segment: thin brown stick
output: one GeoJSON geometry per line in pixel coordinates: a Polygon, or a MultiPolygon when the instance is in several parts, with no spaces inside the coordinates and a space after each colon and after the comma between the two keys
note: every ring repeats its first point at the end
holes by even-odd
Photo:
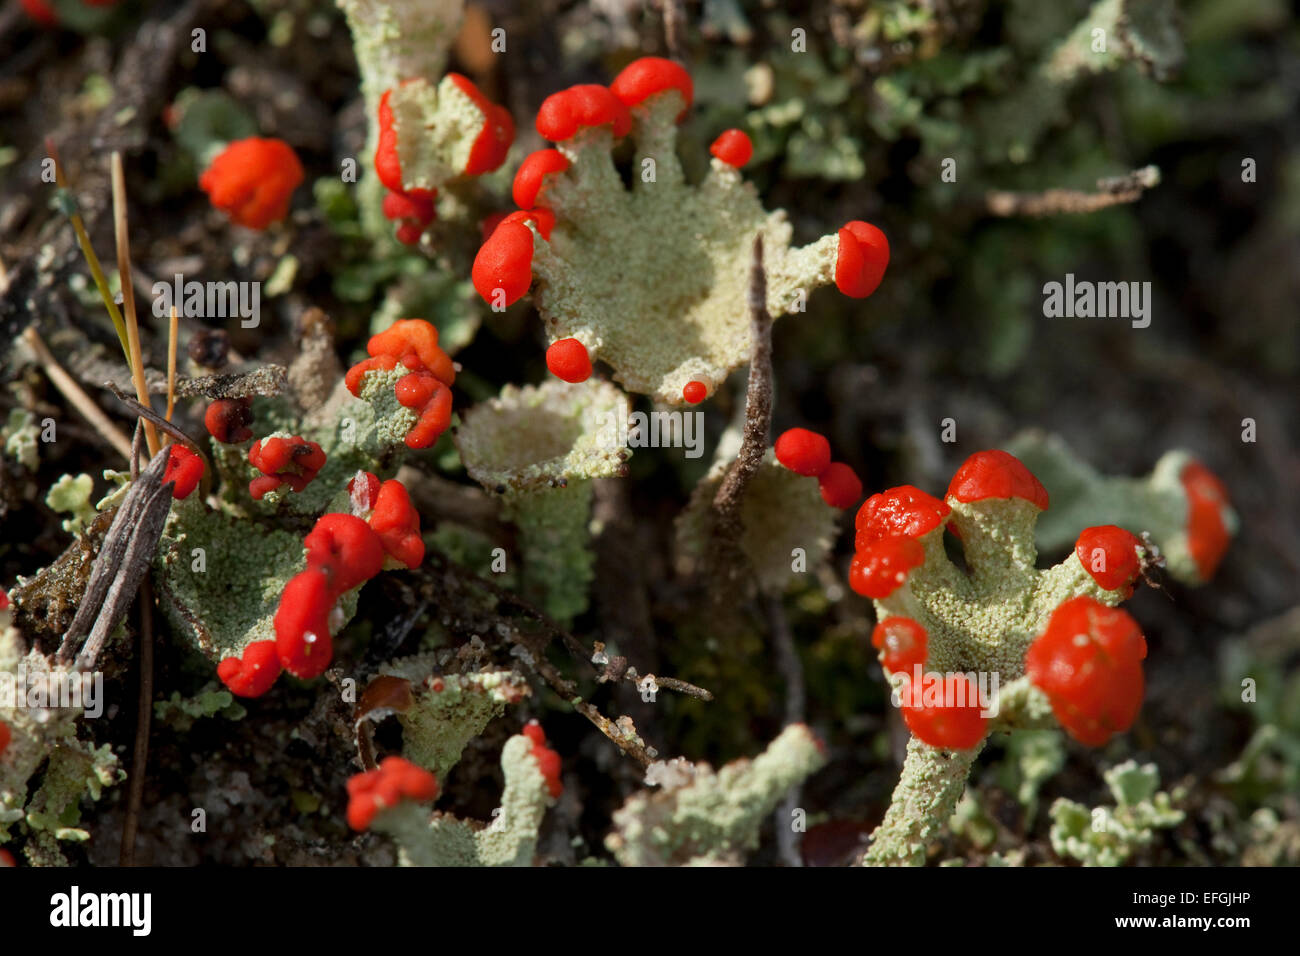
{"type": "Polygon", "coordinates": [[[141,580],[139,592],[140,610],[138,712],[128,795],[118,865],[135,866],[135,844],[142,804],[148,756],[152,711],[153,681],[153,637],[152,614],[153,598],[149,575],[147,571],[141,580]]]}
{"type": "Polygon", "coordinates": [[[744,562],[740,555],[739,541],[743,530],[741,508],[747,486],[762,466],[768,448],[773,404],[773,383],[771,335],[772,319],[767,307],[766,279],[764,271],[762,233],[755,237],[748,302],[751,318],[753,349],[748,380],[742,444],[736,459],[728,469],[712,502],[714,518],[714,571],[735,578],[744,562]]]}
{"type": "Polygon", "coordinates": [[[131,456],[131,441],[113,423],[94,401],[56,360],[46,344],[34,327],[30,326],[23,331],[23,338],[30,347],[50,382],[114,449],[129,461],[131,456]]]}
{"type": "MultiPolygon", "coordinates": [[[[121,294],[123,298],[123,309],[127,332],[131,373],[139,402],[143,405],[149,405],[149,394],[144,372],[135,304],[135,294],[131,279],[131,266],[123,165],[120,152],[114,151],[111,158],[111,174],[115,230],[121,294]]],[[[150,456],[155,456],[161,447],[157,431],[152,422],[146,421],[145,434],[150,456]]]]}
{"type": "Polygon", "coordinates": [[[1051,189],[1039,192],[988,191],[985,195],[985,203],[990,214],[1001,217],[1021,216],[1035,218],[1064,214],[1086,214],[1117,205],[1135,202],[1147,191],[1160,183],[1160,172],[1156,166],[1147,166],[1121,176],[1098,180],[1096,192],[1067,189],[1051,189]]]}

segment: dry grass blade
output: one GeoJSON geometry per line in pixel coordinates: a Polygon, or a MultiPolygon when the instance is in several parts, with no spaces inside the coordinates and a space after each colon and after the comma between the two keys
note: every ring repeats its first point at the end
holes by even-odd
{"type": "MultiPolygon", "coordinates": [[[[135,294],[131,279],[130,249],[128,231],[124,175],[121,154],[114,151],[111,162],[113,203],[120,285],[123,299],[128,349],[128,360],[138,399],[142,405],[149,405],[149,393],[145,378],[139,338],[139,330],[135,306],[135,294]]],[[[145,435],[151,457],[162,447],[157,431],[152,422],[145,421],[145,435]]]]}

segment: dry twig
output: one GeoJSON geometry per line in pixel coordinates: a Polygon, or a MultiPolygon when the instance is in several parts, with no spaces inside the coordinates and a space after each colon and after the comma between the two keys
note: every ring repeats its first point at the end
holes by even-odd
{"type": "Polygon", "coordinates": [[[1145,191],[1158,185],[1160,178],[1159,168],[1148,166],[1121,176],[1098,180],[1096,192],[1066,189],[1051,189],[1040,192],[989,191],[985,195],[985,201],[989,214],[1001,217],[1022,216],[1036,218],[1062,214],[1083,214],[1138,200],[1145,191]]]}

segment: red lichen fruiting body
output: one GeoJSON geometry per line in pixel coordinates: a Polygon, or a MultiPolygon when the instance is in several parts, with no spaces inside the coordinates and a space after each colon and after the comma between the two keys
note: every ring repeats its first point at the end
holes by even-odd
{"type": "Polygon", "coordinates": [[[406,318],[395,320],[390,327],[370,338],[367,344],[367,351],[372,357],[391,356],[412,369],[422,369],[432,374],[449,387],[454,383],[455,373],[454,366],[450,358],[438,345],[438,333],[436,327],[424,319],[406,318]]]}
{"type": "Polygon", "coordinates": [[[42,26],[50,27],[57,26],[59,22],[57,12],[44,0],[21,0],[21,5],[29,17],[42,26]]]}
{"type": "Polygon", "coordinates": [[[375,474],[363,471],[358,471],[357,475],[349,481],[347,487],[352,504],[354,513],[369,513],[373,508],[381,483],[375,474]]]}
{"type": "Polygon", "coordinates": [[[499,289],[507,307],[517,301],[527,292],[532,280],[532,264],[534,244],[533,232],[524,223],[506,219],[481,247],[475,258],[472,269],[472,283],[485,302],[495,305],[499,289]]]}
{"type": "Polygon", "coordinates": [[[388,220],[412,220],[425,225],[433,221],[436,215],[434,204],[437,192],[417,189],[404,193],[387,191],[382,204],[382,212],[388,220]]]}
{"type": "Polygon", "coordinates": [[[399,241],[406,245],[416,245],[424,232],[437,216],[434,204],[437,191],[418,189],[414,189],[404,193],[388,191],[383,201],[382,210],[384,217],[399,224],[395,233],[399,241]]]}
{"type": "Polygon", "coordinates": [[[329,615],[337,596],[332,590],[328,575],[319,568],[310,567],[291,578],[287,583],[273,621],[276,635],[276,648],[282,667],[300,679],[313,679],[323,673],[332,658],[332,639],[328,623],[329,615]]]}
{"type": "Polygon", "coordinates": [[[286,482],[294,492],[301,492],[314,479],[326,460],[326,455],[317,443],[305,440],[298,435],[287,438],[271,437],[254,442],[249,451],[249,461],[268,479],[275,479],[275,483],[259,478],[250,483],[250,494],[259,501],[266,492],[286,482]]]}
{"type": "Polygon", "coordinates": [[[871,640],[873,647],[880,651],[880,659],[883,666],[892,673],[901,674],[911,677],[915,667],[924,665],[928,651],[928,636],[924,627],[910,617],[888,617],[878,623],[873,630],[871,640]]]}
{"type": "Polygon", "coordinates": [[[683,399],[689,404],[696,405],[704,401],[708,396],[708,385],[704,382],[696,380],[692,380],[683,387],[683,399]]]}
{"type": "Polygon", "coordinates": [[[413,450],[431,447],[451,424],[452,398],[451,390],[433,374],[419,369],[398,380],[395,386],[396,397],[401,405],[416,410],[419,416],[417,421],[406,434],[404,443],[413,450]]]}
{"type": "Polygon", "coordinates": [[[381,355],[362,360],[350,367],[345,375],[345,385],[354,396],[359,397],[365,374],[371,371],[389,371],[396,367],[398,361],[395,357],[387,355],[381,355]]]}
{"type": "Polygon", "coordinates": [[[610,125],[614,136],[622,137],[631,130],[631,115],[624,103],[608,88],[593,83],[574,86],[549,96],[544,100],[537,113],[536,126],[538,133],[546,140],[560,142],[570,139],[582,129],[610,125]]]}
{"type": "Polygon", "coordinates": [[[425,547],[421,537],[419,515],[403,485],[395,479],[383,482],[376,497],[374,508],[369,523],[380,539],[386,553],[409,568],[416,568],[423,559],[425,547]]]}
{"type": "Polygon", "coordinates": [[[495,230],[507,217],[512,214],[508,211],[497,211],[486,216],[480,221],[479,226],[481,238],[484,242],[490,237],[495,230]]]}
{"type": "Polygon", "coordinates": [[[924,743],[932,747],[948,750],[966,750],[975,746],[984,738],[988,728],[988,718],[981,713],[983,709],[977,683],[967,674],[938,675],[930,674],[919,684],[909,680],[901,690],[901,709],[904,720],[910,731],[924,743]],[[927,701],[925,682],[942,680],[941,701],[927,701]]]}
{"type": "Polygon", "coordinates": [[[394,192],[401,193],[405,191],[398,151],[397,133],[394,127],[394,117],[389,101],[392,92],[391,88],[382,94],[378,108],[379,134],[374,163],[376,174],[385,187],[394,192]]]}
{"type": "Polygon", "coordinates": [[[556,221],[556,217],[553,211],[544,207],[537,207],[532,209],[516,211],[507,215],[502,219],[502,223],[522,223],[533,222],[543,238],[549,240],[556,221]]]}
{"type": "Polygon", "coordinates": [[[250,397],[235,399],[219,399],[212,402],[205,411],[204,422],[209,434],[219,442],[226,444],[242,443],[252,437],[252,431],[249,426],[253,423],[253,417],[250,397]]]}
{"type": "Polygon", "coordinates": [[[774,445],[774,453],[778,461],[787,468],[801,475],[812,477],[819,476],[828,469],[831,463],[831,449],[828,440],[820,434],[804,428],[792,428],[782,433],[777,439],[774,445]]]}
{"type": "Polygon", "coordinates": [[[547,746],[546,736],[538,721],[534,719],[524,726],[522,733],[529,738],[532,743],[531,753],[537,763],[540,772],[545,779],[551,796],[556,799],[563,793],[563,785],[561,779],[562,762],[558,753],[547,746]]]}
{"type": "Polygon", "coordinates": [[[391,756],[384,759],[377,768],[351,777],[346,784],[349,801],[346,816],[350,827],[359,832],[369,827],[380,810],[394,806],[403,799],[424,802],[435,800],[439,791],[437,780],[432,773],[400,757],[391,756]]]}
{"type": "Polygon", "coordinates": [[[835,281],[838,289],[848,297],[861,298],[869,296],[876,290],[882,280],[889,262],[889,243],[883,232],[873,225],[860,221],[851,221],[838,231],[838,245],[835,281]]]}
{"type": "Polygon", "coordinates": [[[1075,551],[1078,561],[1100,587],[1108,591],[1122,590],[1125,598],[1130,595],[1141,570],[1140,550],[1142,546],[1141,540],[1126,530],[1113,525],[1088,527],[1079,534],[1075,551]]]}
{"type": "Polygon", "coordinates": [[[286,216],[293,191],[304,179],[303,169],[292,147],[280,140],[254,137],[230,143],[215,159],[199,179],[199,185],[208,195],[213,206],[226,213],[233,222],[254,229],[262,229],[286,216]]]}
{"type": "Polygon", "coordinates": [[[872,542],[855,554],[849,571],[849,582],[852,589],[860,595],[879,600],[887,597],[904,584],[909,573],[924,562],[924,547],[914,538],[903,536],[891,536],[872,542]]]}
{"type": "Polygon", "coordinates": [[[715,157],[728,165],[738,169],[746,165],[753,156],[753,146],[750,137],[740,129],[728,129],[718,136],[710,147],[710,153],[715,157]]]}
{"type": "Polygon", "coordinates": [[[9,745],[12,738],[12,734],[7,724],[0,722],[0,757],[2,757],[9,745]]]}
{"type": "Polygon", "coordinates": [[[1086,594],[1066,601],[1054,611],[1042,635],[1032,643],[1026,655],[1025,669],[1030,681],[1045,692],[1059,723],[1077,740],[1088,746],[1102,746],[1113,734],[1127,731],[1133,724],[1140,709],[1145,685],[1141,663],[1147,653],[1146,642],[1137,623],[1126,611],[1106,606],[1086,594]]]}
{"type": "Polygon", "coordinates": [[[951,513],[950,505],[913,486],[905,485],[889,489],[870,497],[859,510],[855,520],[856,535],[854,548],[861,550],[871,543],[885,537],[901,535],[906,537],[919,538],[943,524],[951,513]]]}
{"type": "Polygon", "coordinates": [[[1044,511],[1049,505],[1049,497],[1045,488],[1026,466],[1011,454],[1000,450],[984,450],[971,455],[959,468],[951,480],[946,497],[965,503],[988,499],[1024,499],[1044,511]]]}
{"type": "Polygon", "coordinates": [[[562,172],[570,166],[569,160],[557,150],[550,148],[532,152],[521,164],[514,178],[512,189],[512,197],[519,209],[529,209],[535,206],[540,192],[544,184],[544,177],[550,174],[562,172]]]}
{"type": "Polygon", "coordinates": [[[484,124],[473,144],[463,172],[467,175],[479,175],[497,169],[504,161],[514,138],[515,127],[511,115],[503,106],[491,102],[472,81],[459,73],[448,73],[449,77],[461,92],[471,99],[483,115],[484,124]]]}
{"type": "Polygon", "coordinates": [[[361,518],[348,514],[331,513],[321,516],[304,540],[308,565],[326,572],[332,592],[337,595],[356,587],[378,574],[382,568],[385,556],[384,548],[375,531],[361,518]]]}
{"type": "Polygon", "coordinates": [[[178,444],[172,444],[169,448],[167,463],[161,481],[162,485],[174,481],[172,492],[174,499],[179,500],[186,498],[198,485],[204,473],[203,461],[196,453],[185,447],[178,444]]]}
{"type": "Polygon", "coordinates": [[[850,465],[834,461],[818,476],[819,488],[822,498],[828,506],[838,509],[849,509],[860,500],[863,492],[862,482],[850,465]]]}
{"type": "Polygon", "coordinates": [[[1226,488],[1215,474],[1198,461],[1185,465],[1180,474],[1180,481],[1188,499],[1187,526],[1188,547],[1202,581],[1210,580],[1229,547],[1231,535],[1223,514],[1230,506],[1226,488]]]}
{"type": "Polygon", "coordinates": [[[275,640],[251,642],[245,649],[242,657],[229,657],[222,660],[217,667],[218,677],[229,690],[237,696],[253,698],[262,696],[273,686],[282,669],[275,640]]]}
{"type": "Polygon", "coordinates": [[[546,351],[546,363],[550,372],[567,383],[579,383],[587,380],[592,372],[592,364],[586,347],[576,338],[565,338],[552,343],[546,351]]]}
{"type": "Polygon", "coordinates": [[[693,101],[693,82],[688,72],[677,62],[659,57],[650,56],[637,59],[624,68],[610,85],[610,91],[627,107],[633,107],[652,97],[673,88],[682,96],[683,106],[676,119],[680,123],[693,101]]]}

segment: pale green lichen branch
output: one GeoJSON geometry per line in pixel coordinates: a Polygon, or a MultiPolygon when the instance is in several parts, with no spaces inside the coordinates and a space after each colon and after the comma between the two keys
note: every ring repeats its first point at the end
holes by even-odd
{"type": "Polygon", "coordinates": [[[827,759],[821,743],[805,725],[797,724],[787,727],[757,758],[733,761],[716,772],[708,765],[677,761],[652,764],[647,773],[647,783],[659,783],[660,789],[635,792],[614,816],[615,830],[606,837],[606,846],[623,866],[704,865],[741,864],[746,854],[757,846],[761,827],[789,790],[823,767],[827,759]]]}

